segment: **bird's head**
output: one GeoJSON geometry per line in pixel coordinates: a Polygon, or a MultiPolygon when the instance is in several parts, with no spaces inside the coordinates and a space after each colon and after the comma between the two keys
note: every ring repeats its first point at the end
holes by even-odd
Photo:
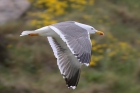
{"type": "Polygon", "coordinates": [[[90,33],[88,34],[96,34],[103,35],[105,34],[101,31],[96,30],[95,28],[89,25],[84,24],[76,22],[75,23],[75,24],[85,29],[90,33]]]}

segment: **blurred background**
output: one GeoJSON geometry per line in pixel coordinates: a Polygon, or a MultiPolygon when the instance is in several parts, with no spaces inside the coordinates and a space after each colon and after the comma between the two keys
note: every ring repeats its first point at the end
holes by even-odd
{"type": "Polygon", "coordinates": [[[64,93],[140,93],[140,25],[140,0],[28,0],[0,0],[0,93],[59,93],[57,92],[64,93]],[[106,34],[103,36],[95,35],[91,35],[92,45],[92,56],[90,64],[90,67],[82,66],[81,76],[77,88],[74,90],[68,89],[65,84],[65,82],[60,73],[56,63],[56,59],[48,42],[46,37],[19,37],[20,33],[25,30],[33,30],[44,26],[63,21],[68,21],[66,20],[71,20],[87,24],[92,26],[99,30],[104,32],[106,34]]]}

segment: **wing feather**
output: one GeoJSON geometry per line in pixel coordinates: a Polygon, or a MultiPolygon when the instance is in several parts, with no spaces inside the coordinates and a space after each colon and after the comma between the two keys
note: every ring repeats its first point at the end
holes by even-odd
{"type": "Polygon", "coordinates": [[[88,31],[82,28],[81,28],[73,23],[73,25],[71,22],[65,23],[66,22],[62,23],[64,22],[57,24],[56,24],[49,26],[52,30],[53,29],[59,36],[60,34],[60,36],[64,42],[66,42],[67,45],[71,51],[80,62],[84,64],[89,65],[91,56],[91,42],[89,36],[88,31]]]}
{"type": "Polygon", "coordinates": [[[82,66],[78,65],[77,64],[77,63],[80,64],[78,61],[75,65],[75,62],[73,62],[73,58],[74,57],[76,59],[73,55],[73,57],[72,56],[68,55],[68,53],[66,53],[67,49],[64,49],[62,45],[60,45],[60,42],[56,41],[58,40],[52,37],[48,37],[48,40],[53,50],[54,54],[57,59],[57,64],[59,68],[62,75],[64,76],[67,86],[72,88],[75,89],[78,83],[80,75],[80,67],[82,66]]]}

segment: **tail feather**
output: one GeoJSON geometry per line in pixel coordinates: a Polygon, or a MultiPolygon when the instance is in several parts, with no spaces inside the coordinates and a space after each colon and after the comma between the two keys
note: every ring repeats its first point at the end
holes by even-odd
{"type": "Polygon", "coordinates": [[[24,36],[34,33],[34,31],[23,31],[20,36],[24,36]]]}

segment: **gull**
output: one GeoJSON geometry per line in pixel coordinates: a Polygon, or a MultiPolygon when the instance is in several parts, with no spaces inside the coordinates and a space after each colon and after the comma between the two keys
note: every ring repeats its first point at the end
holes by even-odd
{"type": "Polygon", "coordinates": [[[57,59],[57,64],[61,74],[62,74],[64,79],[65,79],[67,87],[73,89],[75,89],[77,86],[79,81],[80,75],[80,69],[83,64],[89,67],[91,55],[91,51],[92,45],[90,39],[90,35],[88,34],[92,34],[96,33],[100,35],[104,35],[104,33],[95,29],[94,27],[81,23],[73,21],[64,21],[66,22],[62,22],[54,24],[40,28],[36,30],[30,31],[23,31],[20,36],[27,36],[25,35],[32,36],[46,36],[48,39],[49,43],[51,46],[54,53],[54,55],[57,59]]]}

